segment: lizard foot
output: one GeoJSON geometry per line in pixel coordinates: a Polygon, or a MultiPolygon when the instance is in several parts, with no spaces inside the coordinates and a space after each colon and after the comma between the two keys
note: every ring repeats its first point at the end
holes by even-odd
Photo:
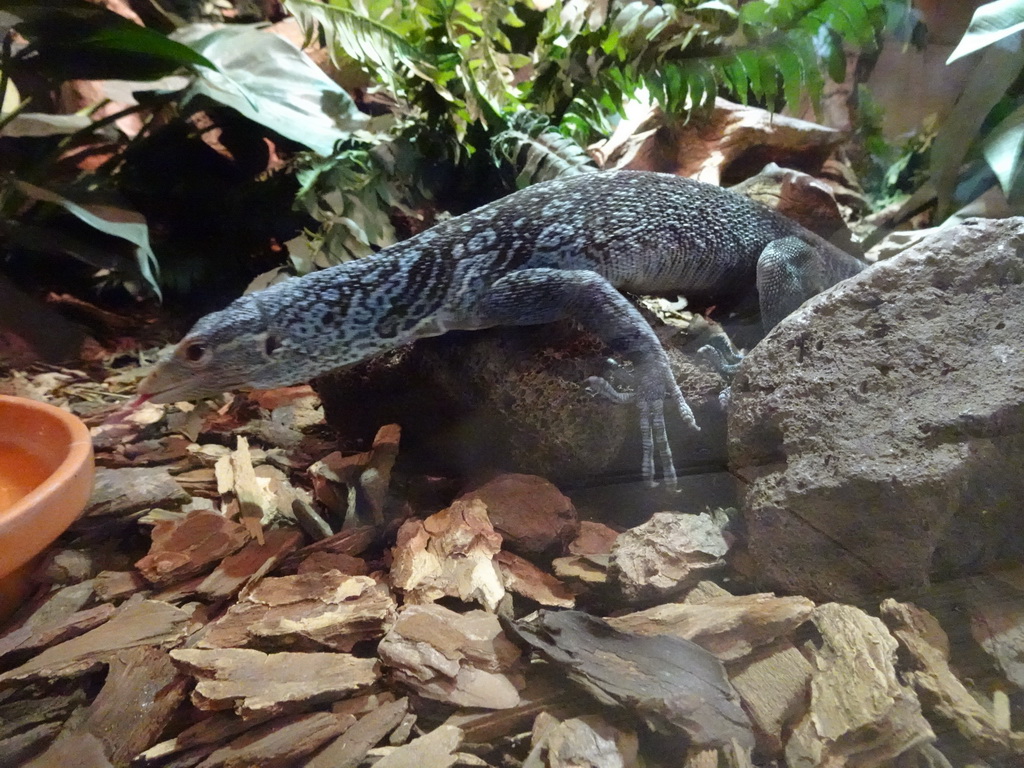
{"type": "Polygon", "coordinates": [[[699,430],[692,412],[666,364],[662,366],[657,364],[637,367],[638,385],[634,392],[620,392],[602,377],[589,377],[586,382],[596,394],[614,402],[623,403],[635,403],[640,411],[640,424],[642,444],[642,474],[648,485],[655,486],[655,449],[661,467],[663,484],[670,490],[676,490],[677,479],[665,421],[665,399],[671,400],[684,420],[692,429],[699,430]]]}

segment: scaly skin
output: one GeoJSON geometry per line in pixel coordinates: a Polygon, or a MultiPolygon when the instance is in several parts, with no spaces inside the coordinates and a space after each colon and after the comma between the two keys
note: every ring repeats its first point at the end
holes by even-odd
{"type": "Polygon", "coordinates": [[[570,316],[599,335],[615,351],[633,362],[635,385],[632,393],[619,393],[601,379],[594,382],[603,395],[638,405],[644,449],[643,475],[653,482],[656,452],[666,483],[674,484],[675,476],[664,418],[666,398],[692,427],[697,427],[654,331],[618,290],[640,293],[674,292],[727,305],[757,290],[764,326],[769,329],[809,297],[860,271],[864,264],[796,224],[749,199],[720,188],[670,175],[636,171],[614,171],[574,176],[538,184],[450,220],[368,258],[336,266],[239,298],[225,309],[203,317],[140,386],[141,393],[156,402],[192,400],[243,387],[268,388],[295,384],[420,338],[452,330],[546,323],[570,316]]]}

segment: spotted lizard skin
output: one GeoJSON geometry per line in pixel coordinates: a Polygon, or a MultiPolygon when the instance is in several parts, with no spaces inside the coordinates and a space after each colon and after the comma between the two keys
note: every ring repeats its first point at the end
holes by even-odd
{"type": "Polygon", "coordinates": [[[633,392],[618,392],[602,378],[590,381],[602,395],[638,406],[643,447],[643,476],[653,482],[656,454],[665,483],[676,482],[663,410],[666,401],[695,429],[691,410],[672,375],[666,354],[652,329],[619,290],[642,294],[672,292],[725,304],[757,291],[764,328],[769,329],[811,296],[860,271],[864,264],[772,210],[728,190],[672,175],[638,171],[610,171],[568,177],[535,185],[450,220],[367,258],[339,265],[250,294],[199,320],[179,345],[158,364],[139,390],[156,402],[191,400],[242,387],[268,388],[295,384],[417,339],[453,330],[547,323],[569,316],[599,335],[615,353],[633,362],[633,392]]]}

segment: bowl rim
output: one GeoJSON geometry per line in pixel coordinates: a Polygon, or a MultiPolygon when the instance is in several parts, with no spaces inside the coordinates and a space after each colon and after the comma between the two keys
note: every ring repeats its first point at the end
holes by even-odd
{"type": "Polygon", "coordinates": [[[68,431],[71,438],[67,455],[52,473],[38,486],[0,514],[0,534],[9,527],[29,509],[51,492],[53,487],[62,485],[80,471],[83,465],[89,462],[93,449],[91,436],[87,425],[71,412],[49,403],[18,396],[0,395],[0,404],[7,404],[44,414],[49,418],[56,418],[68,431]]]}

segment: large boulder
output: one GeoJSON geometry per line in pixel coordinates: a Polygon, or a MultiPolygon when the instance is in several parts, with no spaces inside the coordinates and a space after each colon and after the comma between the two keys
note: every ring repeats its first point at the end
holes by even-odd
{"type": "Polygon", "coordinates": [[[728,426],[730,467],[748,482],[743,509],[755,569],[771,586],[822,598],[857,599],[878,591],[926,586],[930,579],[982,569],[1003,558],[1019,558],[1024,552],[1024,526],[1020,525],[1024,487],[1024,217],[994,221],[973,220],[938,234],[814,299],[780,325],[747,356],[733,384],[728,426]]]}
{"type": "MultiPolygon", "coordinates": [[[[471,476],[500,470],[537,475],[570,485],[640,479],[640,421],[635,406],[612,402],[588,392],[585,382],[588,377],[606,375],[622,390],[632,383],[627,371],[608,365],[610,351],[599,339],[566,321],[542,326],[498,328],[473,332],[456,332],[422,340],[372,360],[321,377],[314,385],[323,401],[326,419],[344,438],[368,441],[382,423],[402,424],[401,461],[422,471],[463,473],[471,476]]],[[[725,468],[725,418],[718,398],[727,381],[705,361],[694,356],[701,338],[680,334],[686,342],[668,341],[669,359],[702,431],[694,433],[671,408],[665,410],[680,472],[725,468]]]]}

